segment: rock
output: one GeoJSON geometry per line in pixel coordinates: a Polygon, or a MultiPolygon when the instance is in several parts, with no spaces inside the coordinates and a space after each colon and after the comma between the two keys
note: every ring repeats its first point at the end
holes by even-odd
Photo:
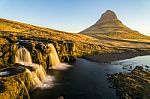
{"type": "Polygon", "coordinates": [[[25,72],[25,68],[23,67],[7,67],[9,68],[5,68],[0,72],[7,72],[9,73],[5,75],[0,75],[0,77],[4,77],[20,74],[18,73],[22,73],[25,72]],[[9,71],[10,72],[8,72],[8,71],[9,71]]]}
{"type": "Polygon", "coordinates": [[[37,49],[41,51],[42,52],[44,52],[45,47],[46,48],[44,44],[45,43],[39,43],[34,47],[37,49]]]}
{"type": "Polygon", "coordinates": [[[143,67],[141,66],[136,66],[134,70],[143,70],[143,67]]]}
{"type": "Polygon", "coordinates": [[[143,67],[141,66],[136,66],[136,68],[129,73],[120,73],[112,74],[109,78],[109,80],[113,86],[112,88],[115,87],[116,89],[116,93],[119,97],[121,99],[149,99],[150,97],[149,93],[150,91],[149,87],[150,85],[150,78],[149,80],[150,71],[144,71],[143,67]]]}
{"type": "Polygon", "coordinates": [[[22,40],[20,42],[19,40],[19,45],[17,46],[22,47],[24,47],[28,49],[30,52],[34,46],[33,47],[32,41],[22,40]]]}
{"type": "Polygon", "coordinates": [[[6,77],[0,77],[0,98],[3,99],[30,99],[26,97],[30,97],[29,96],[27,91],[29,91],[34,88],[34,84],[32,83],[32,79],[30,75],[26,70],[24,71],[21,70],[22,67],[18,67],[6,69],[4,69],[8,71],[9,69],[12,73],[10,74],[14,74],[12,75],[14,76],[10,75],[6,77]]]}
{"type": "Polygon", "coordinates": [[[13,34],[10,34],[9,38],[8,36],[4,37],[10,42],[8,43],[14,43],[18,40],[17,39],[13,34]]]}
{"type": "Polygon", "coordinates": [[[0,93],[4,92],[5,87],[3,82],[0,81],[0,93]]]}
{"type": "Polygon", "coordinates": [[[73,42],[70,42],[66,43],[67,48],[68,52],[68,53],[72,55],[75,50],[75,44],[73,42]]]}
{"type": "Polygon", "coordinates": [[[77,59],[77,57],[75,56],[70,56],[70,58],[69,62],[75,62],[77,59]]]}
{"type": "Polygon", "coordinates": [[[65,99],[63,98],[65,97],[61,96],[56,99],[65,99]]]}

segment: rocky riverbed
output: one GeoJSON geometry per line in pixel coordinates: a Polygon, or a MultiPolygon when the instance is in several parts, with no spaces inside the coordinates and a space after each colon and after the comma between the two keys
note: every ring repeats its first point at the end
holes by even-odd
{"type": "Polygon", "coordinates": [[[107,53],[100,53],[92,55],[87,55],[83,56],[83,58],[93,61],[101,63],[110,63],[114,61],[127,59],[137,57],[135,56],[139,56],[150,55],[150,50],[149,49],[147,50],[143,50],[139,51],[131,50],[120,52],[119,51],[119,50],[115,52],[107,53]]]}
{"type": "Polygon", "coordinates": [[[136,66],[135,69],[134,69],[129,73],[119,73],[113,74],[109,76],[109,81],[110,81],[112,85],[109,87],[114,88],[116,89],[116,93],[120,98],[121,99],[150,99],[150,93],[149,95],[150,89],[150,69],[149,71],[148,67],[144,69],[142,66],[136,66]]]}

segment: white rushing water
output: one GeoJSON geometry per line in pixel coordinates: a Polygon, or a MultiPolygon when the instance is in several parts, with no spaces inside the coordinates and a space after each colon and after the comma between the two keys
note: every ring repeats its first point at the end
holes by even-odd
{"type": "Polygon", "coordinates": [[[2,71],[4,72],[0,72],[0,76],[7,75],[11,72],[8,71],[2,71]]]}
{"type": "Polygon", "coordinates": [[[30,71],[29,69],[26,69],[30,76],[32,81],[33,85],[37,87],[49,87],[53,85],[49,85],[51,84],[46,82],[52,81],[51,82],[55,79],[51,76],[49,76],[47,75],[45,70],[44,70],[43,66],[38,64],[32,63],[32,59],[30,54],[28,50],[25,48],[19,48],[16,54],[15,59],[15,63],[18,63],[25,66],[31,67],[34,71],[30,71]]]}
{"type": "Polygon", "coordinates": [[[59,65],[61,63],[55,48],[53,45],[54,44],[48,44],[49,49],[50,47],[51,52],[49,56],[50,56],[50,63],[52,66],[52,68],[59,65]]]}
{"type": "Polygon", "coordinates": [[[19,48],[16,53],[15,58],[15,63],[20,63],[18,64],[25,65],[32,64],[32,61],[31,56],[29,52],[26,48],[22,47],[23,48],[19,48]]]}
{"type": "Polygon", "coordinates": [[[69,68],[70,67],[72,66],[66,63],[60,63],[59,65],[53,66],[53,68],[51,69],[58,70],[65,70],[69,68]]]}
{"type": "MultiPolygon", "coordinates": [[[[15,58],[15,63],[18,63],[22,65],[30,67],[30,68],[34,70],[32,71],[31,72],[28,68],[27,71],[30,75],[32,79],[33,85],[37,87],[41,87],[45,88],[47,87],[51,87],[53,86],[53,82],[55,79],[55,78],[49,75],[47,75],[45,70],[42,65],[36,64],[32,62],[32,59],[30,53],[26,48],[22,47],[21,48],[20,47],[16,53],[15,58]]],[[[49,68],[57,70],[64,70],[70,67],[71,67],[71,66],[65,63],[61,63],[59,59],[58,55],[54,46],[52,45],[54,44],[48,44],[48,46],[51,51],[50,55],[49,55],[51,67],[49,67],[49,68]]]]}
{"type": "Polygon", "coordinates": [[[57,70],[64,70],[68,68],[68,67],[72,67],[66,63],[61,63],[55,48],[53,45],[54,44],[48,44],[49,49],[50,47],[51,52],[49,56],[50,56],[50,64],[53,66],[48,68],[52,69],[50,68],[57,70]]]}

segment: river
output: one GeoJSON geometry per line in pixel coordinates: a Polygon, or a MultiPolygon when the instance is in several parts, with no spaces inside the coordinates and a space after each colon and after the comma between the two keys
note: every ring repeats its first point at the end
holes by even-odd
{"type": "Polygon", "coordinates": [[[69,64],[72,66],[71,67],[65,70],[52,70],[48,71],[48,74],[52,76],[54,76],[55,79],[52,84],[53,84],[53,86],[49,88],[43,88],[45,89],[38,88],[33,91],[30,95],[31,95],[31,99],[56,99],[61,96],[65,97],[63,98],[66,99],[118,99],[118,98],[115,93],[115,89],[109,88],[110,84],[107,79],[107,74],[111,74],[121,72],[130,72],[130,70],[134,68],[136,65],[140,65],[144,66],[146,65],[150,66],[150,56],[141,56],[133,58],[117,61],[110,63],[111,64],[93,62],[85,59],[79,58],[78,58],[76,62],[69,64]]]}

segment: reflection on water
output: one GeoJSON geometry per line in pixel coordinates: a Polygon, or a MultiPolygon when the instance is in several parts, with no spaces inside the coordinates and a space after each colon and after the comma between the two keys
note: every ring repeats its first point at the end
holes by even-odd
{"type": "Polygon", "coordinates": [[[71,67],[72,66],[66,63],[61,63],[57,65],[56,65],[51,69],[56,70],[65,70],[71,67]]]}
{"type": "Polygon", "coordinates": [[[66,99],[115,99],[119,98],[115,95],[115,90],[110,88],[109,89],[109,84],[107,80],[107,74],[110,74],[120,72],[127,72],[129,68],[130,69],[131,69],[131,65],[133,66],[132,69],[137,65],[146,65],[150,66],[150,61],[148,61],[150,58],[150,56],[142,56],[130,59],[129,59],[113,62],[110,64],[105,64],[93,62],[80,58],[75,62],[71,64],[70,63],[71,67],[69,69],[61,71],[57,70],[50,70],[48,74],[54,76],[55,78],[54,86],[52,88],[42,89],[38,89],[34,90],[31,94],[31,98],[34,99],[55,99],[61,96],[65,97],[63,98],[66,99]],[[127,68],[122,68],[125,67],[127,68]]]}
{"type": "Polygon", "coordinates": [[[150,56],[148,55],[146,56],[139,56],[134,58],[122,60],[114,62],[111,63],[117,65],[118,65],[122,67],[123,69],[131,71],[129,70],[131,70],[135,68],[135,66],[143,66],[143,68],[148,69],[150,70],[150,56]]]}

